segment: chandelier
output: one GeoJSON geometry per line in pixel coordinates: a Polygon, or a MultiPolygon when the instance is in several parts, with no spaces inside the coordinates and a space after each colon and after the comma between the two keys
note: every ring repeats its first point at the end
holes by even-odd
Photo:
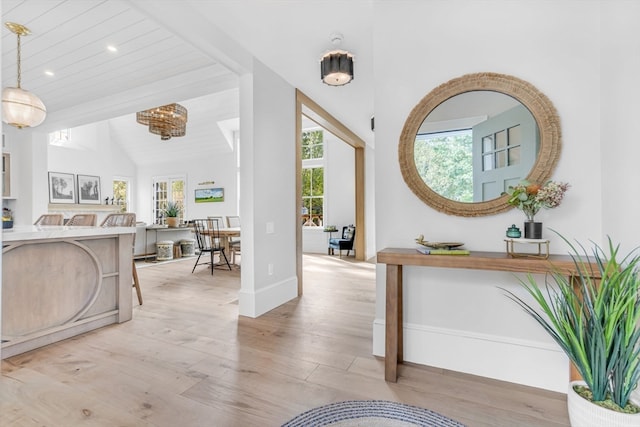
{"type": "Polygon", "coordinates": [[[147,110],[141,111],[136,113],[136,121],[141,124],[148,126],[149,132],[160,136],[163,141],[169,140],[173,137],[178,137],[185,136],[186,132],[187,114],[187,109],[179,104],[175,103],[166,105],[147,110]]]}
{"type": "Polygon", "coordinates": [[[42,101],[34,94],[21,88],[21,36],[29,35],[31,30],[20,24],[8,22],[5,25],[10,31],[17,35],[17,83],[16,87],[8,87],[3,89],[2,94],[2,114],[4,122],[20,129],[26,127],[34,127],[40,125],[44,120],[46,116],[46,108],[42,101]]]}

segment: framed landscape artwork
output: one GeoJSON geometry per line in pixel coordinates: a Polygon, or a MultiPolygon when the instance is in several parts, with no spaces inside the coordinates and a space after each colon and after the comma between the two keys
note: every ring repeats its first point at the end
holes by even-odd
{"type": "Polygon", "coordinates": [[[49,199],[50,203],[69,203],[71,204],[76,203],[75,194],[75,183],[73,174],[53,172],[48,172],[49,180],[49,199]]]}
{"type": "Polygon", "coordinates": [[[84,175],[77,175],[78,199],[78,203],[89,204],[101,204],[100,189],[100,177],[96,176],[84,175]]]}
{"type": "Polygon", "coordinates": [[[206,188],[204,189],[195,189],[195,203],[224,202],[224,188],[206,188]]]}

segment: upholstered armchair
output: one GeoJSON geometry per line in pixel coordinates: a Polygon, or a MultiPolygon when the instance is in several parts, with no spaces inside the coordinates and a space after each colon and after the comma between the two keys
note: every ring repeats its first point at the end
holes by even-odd
{"type": "Polygon", "coordinates": [[[353,246],[355,235],[355,226],[349,225],[342,228],[342,238],[333,238],[329,239],[328,254],[330,255],[334,255],[334,250],[337,249],[339,250],[339,255],[341,258],[343,250],[347,250],[347,256],[349,256],[350,251],[353,250],[353,246]]]}

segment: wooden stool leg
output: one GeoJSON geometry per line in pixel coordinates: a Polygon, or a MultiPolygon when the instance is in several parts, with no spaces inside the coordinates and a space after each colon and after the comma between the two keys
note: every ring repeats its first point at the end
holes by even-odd
{"type": "Polygon", "coordinates": [[[135,261],[133,261],[132,269],[133,275],[133,286],[136,290],[138,300],[140,305],[143,303],[142,298],[141,289],[139,283],[135,261]]]}

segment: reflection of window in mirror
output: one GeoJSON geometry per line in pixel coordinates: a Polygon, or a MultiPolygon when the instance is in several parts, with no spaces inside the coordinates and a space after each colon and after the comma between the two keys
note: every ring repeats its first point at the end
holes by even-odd
{"type": "Polygon", "coordinates": [[[451,98],[435,109],[421,125],[414,144],[414,159],[418,173],[426,185],[438,194],[452,201],[468,203],[491,200],[499,197],[510,185],[514,185],[526,177],[534,164],[539,145],[537,127],[534,119],[528,109],[509,96],[493,93],[476,92],[457,96],[454,103],[451,98]],[[501,100],[490,110],[484,102],[474,100],[482,95],[487,102],[487,95],[501,100]],[[459,116],[461,111],[486,113],[481,115],[459,116]],[[475,108],[483,105],[483,109],[475,108]]]}
{"type": "Polygon", "coordinates": [[[449,199],[462,202],[473,202],[472,129],[464,129],[426,134],[418,134],[416,137],[414,151],[416,167],[419,174],[425,183],[439,194],[449,199]]]}

